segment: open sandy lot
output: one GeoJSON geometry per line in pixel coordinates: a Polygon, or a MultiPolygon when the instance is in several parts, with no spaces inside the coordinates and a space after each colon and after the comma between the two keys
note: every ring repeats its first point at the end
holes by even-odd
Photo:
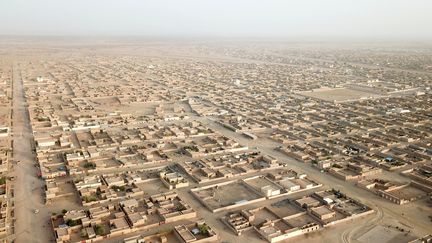
{"type": "Polygon", "coordinates": [[[323,100],[328,101],[337,101],[335,102],[347,101],[363,99],[377,97],[379,97],[379,95],[351,89],[345,88],[337,88],[333,89],[323,89],[315,90],[311,91],[299,92],[301,95],[309,97],[323,100]]]}

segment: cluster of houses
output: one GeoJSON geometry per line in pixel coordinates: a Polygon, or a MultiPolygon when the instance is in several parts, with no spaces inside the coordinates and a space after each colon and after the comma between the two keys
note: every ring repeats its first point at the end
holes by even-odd
{"type": "MultiPolygon", "coordinates": [[[[217,52],[252,62],[211,62],[188,59],[182,60],[128,56],[116,57],[97,55],[86,58],[69,55],[60,62],[54,59],[38,61],[44,72],[37,71],[31,62],[22,64],[25,93],[34,140],[32,151],[36,156],[37,176],[44,180],[46,203],[62,205],[65,197],[77,201],[79,210],[65,210],[52,216],[51,221],[57,242],[89,242],[117,238],[129,242],[155,241],[168,242],[169,237],[181,242],[203,242],[219,240],[216,233],[218,225],[210,225],[199,219],[201,209],[214,212],[231,211],[223,221],[237,234],[252,229],[269,242],[275,242],[302,235],[373,212],[370,208],[336,190],[315,192],[307,196],[249,210],[232,211],[247,205],[264,204],[274,199],[322,187],[311,175],[289,169],[289,165],[240,141],[246,137],[256,144],[269,142],[276,150],[302,163],[309,163],[322,172],[348,182],[356,181],[358,185],[400,205],[421,198],[431,192],[431,146],[432,142],[430,76],[424,73],[398,75],[395,71],[356,67],[348,63],[313,61],[314,55],[327,53],[305,52],[312,60],[267,54],[259,55],[245,50],[239,51],[224,47],[217,52]],[[370,178],[399,172],[411,179],[409,184],[370,178]],[[147,229],[169,226],[170,234],[140,235],[147,229]],[[191,207],[186,201],[191,198],[205,206],[200,209],[191,207]],[[191,197],[182,197],[186,191],[191,197]]],[[[2,175],[8,171],[10,151],[10,129],[9,116],[1,107],[0,112],[0,187],[1,202],[0,233],[5,232],[9,205],[7,198],[9,179],[2,175]]],[[[0,104],[10,105],[7,77],[12,73],[0,73],[0,104]]],[[[334,57],[347,58],[342,53],[336,53],[334,57]]],[[[361,58],[350,52],[350,58],[361,58]]],[[[377,56],[379,64],[387,65],[377,56]]]]}
{"type": "Polygon", "coordinates": [[[139,231],[145,230],[157,227],[161,225],[175,223],[183,220],[196,218],[197,214],[188,204],[181,200],[174,191],[169,193],[158,194],[148,197],[143,197],[139,199],[134,198],[122,200],[117,203],[96,206],[83,210],[64,211],[61,215],[54,215],[51,219],[57,242],[93,242],[129,234],[139,231]]]}
{"type": "Polygon", "coordinates": [[[248,210],[243,210],[235,212],[229,213],[222,219],[225,224],[239,236],[246,231],[253,230],[257,232],[261,237],[269,242],[278,242],[319,230],[329,226],[345,222],[374,212],[373,210],[357,201],[336,190],[329,190],[327,191],[319,191],[307,196],[295,199],[285,199],[272,204],[271,205],[248,210]]]}

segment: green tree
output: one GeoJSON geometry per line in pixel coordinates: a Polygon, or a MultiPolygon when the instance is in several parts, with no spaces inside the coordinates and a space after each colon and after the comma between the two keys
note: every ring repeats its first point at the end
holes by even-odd
{"type": "Polygon", "coordinates": [[[104,230],[103,226],[99,225],[95,225],[94,229],[96,234],[99,235],[103,235],[105,232],[105,228],[104,230]]]}
{"type": "Polygon", "coordinates": [[[209,230],[210,230],[209,226],[205,224],[200,224],[202,225],[198,225],[198,228],[200,232],[200,234],[205,235],[209,235],[209,230]]]}
{"type": "Polygon", "coordinates": [[[80,224],[79,220],[68,219],[67,221],[66,219],[66,224],[71,227],[75,226],[79,224],[80,224]]]}

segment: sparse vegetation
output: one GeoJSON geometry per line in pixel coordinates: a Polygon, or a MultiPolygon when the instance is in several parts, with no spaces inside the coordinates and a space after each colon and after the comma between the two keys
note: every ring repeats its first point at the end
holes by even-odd
{"type": "Polygon", "coordinates": [[[93,195],[89,196],[83,196],[82,199],[87,203],[95,201],[99,200],[98,199],[96,195],[93,195]]]}
{"type": "Polygon", "coordinates": [[[94,228],[94,230],[97,235],[102,235],[106,232],[105,231],[104,227],[98,224],[99,225],[95,225],[94,228]]]}
{"type": "Polygon", "coordinates": [[[96,168],[96,164],[92,162],[86,162],[83,166],[84,168],[89,169],[95,169],[96,168]]]}
{"type": "Polygon", "coordinates": [[[80,224],[80,221],[79,220],[67,219],[65,223],[69,226],[72,227],[80,224]]]}

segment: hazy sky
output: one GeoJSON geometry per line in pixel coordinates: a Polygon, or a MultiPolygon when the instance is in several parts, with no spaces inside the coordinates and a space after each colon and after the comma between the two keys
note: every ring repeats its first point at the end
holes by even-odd
{"type": "Polygon", "coordinates": [[[411,39],[432,38],[432,0],[267,0],[157,0],[153,1],[137,0],[0,0],[0,35],[132,35],[155,36],[206,36],[239,37],[333,37],[391,38],[396,37],[411,39]]]}

